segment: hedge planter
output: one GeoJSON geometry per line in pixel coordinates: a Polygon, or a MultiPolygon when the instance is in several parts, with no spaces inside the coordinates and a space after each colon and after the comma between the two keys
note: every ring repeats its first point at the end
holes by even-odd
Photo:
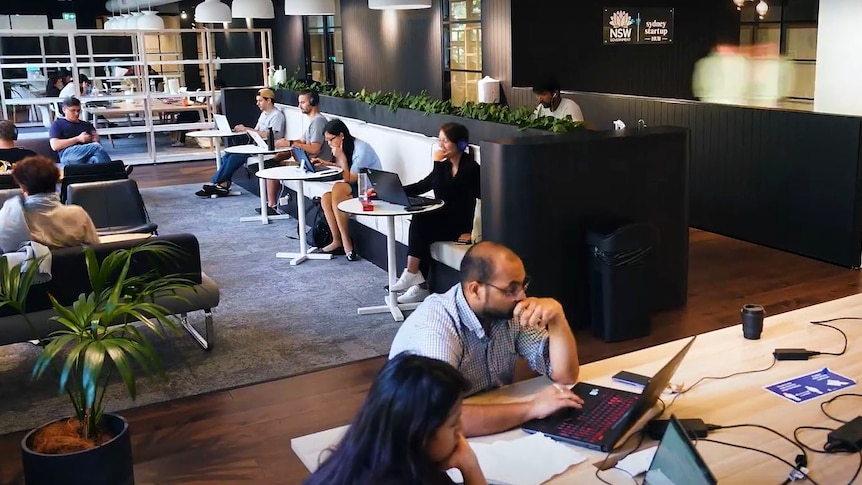
{"type": "MultiPolygon", "coordinates": [[[[479,120],[452,115],[434,114],[403,108],[393,111],[386,105],[373,105],[353,99],[320,95],[320,109],[323,113],[361,120],[371,123],[417,133],[436,138],[443,123],[454,122],[465,125],[470,132],[470,141],[477,144],[483,141],[489,141],[512,137],[543,135],[554,135],[550,132],[536,129],[519,130],[517,126],[479,120]]],[[[293,99],[294,91],[278,90],[275,97],[278,101],[295,107],[296,105],[281,100],[293,99]]]]}
{"type": "Polygon", "coordinates": [[[105,443],[88,450],[64,454],[51,454],[37,453],[31,449],[33,437],[42,428],[57,421],[36,428],[26,435],[21,444],[22,452],[23,471],[26,485],[134,485],[134,479],[132,453],[128,423],[123,417],[112,414],[104,414],[102,420],[114,437],[105,443]]]}

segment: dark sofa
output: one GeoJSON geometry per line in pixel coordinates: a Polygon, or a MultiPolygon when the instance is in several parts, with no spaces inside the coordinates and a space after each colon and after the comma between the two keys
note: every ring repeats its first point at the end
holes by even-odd
{"type": "MultiPolygon", "coordinates": [[[[199,244],[195,236],[188,234],[172,234],[141,240],[124,241],[94,245],[95,253],[100,260],[116,249],[132,247],[145,241],[160,240],[173,242],[188,254],[179,262],[173,263],[142,257],[133,259],[131,270],[133,274],[141,274],[154,268],[161,274],[180,274],[196,283],[193,290],[180,293],[185,300],[174,298],[157,298],[157,302],[168,308],[172,314],[180,316],[182,325],[205,350],[211,349],[214,335],[211,309],[219,304],[219,289],[215,282],[201,270],[199,244]],[[195,329],[188,320],[187,313],[203,309],[205,318],[205,327],[203,335],[195,329]]],[[[55,315],[47,294],[69,307],[80,295],[91,291],[82,246],[52,250],[51,281],[34,286],[28,296],[27,310],[28,316],[37,329],[39,339],[63,327],[49,318],[55,315]]],[[[32,340],[36,337],[22,316],[10,308],[5,306],[0,309],[0,345],[4,345],[32,340]]]]}

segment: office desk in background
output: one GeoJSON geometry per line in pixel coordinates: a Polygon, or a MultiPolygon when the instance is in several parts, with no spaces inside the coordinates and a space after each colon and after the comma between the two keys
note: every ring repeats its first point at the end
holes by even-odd
{"type": "MultiPolygon", "coordinates": [[[[780,361],[769,371],[737,376],[721,380],[706,380],[678,398],[664,415],[676,414],[678,418],[698,418],[715,425],[757,424],[769,427],[792,439],[794,430],[800,425],[838,428],[842,423],[829,419],[821,411],[819,404],[843,392],[837,392],[797,404],[766,391],[763,387],[828,367],[832,371],[858,381],[862,378],[862,321],[842,320],[828,323],[847,333],[849,341],[846,353],[840,356],[819,356],[806,361],[780,361]]],[[[844,317],[862,317],[862,294],[766,318],[762,339],[744,340],[739,324],[699,336],[671,382],[688,388],[703,376],[720,376],[769,367],[773,360],[772,353],[775,348],[806,348],[810,350],[839,353],[845,341],[837,330],[814,325],[809,322],[844,317]]],[[[781,484],[790,470],[785,464],[765,454],[700,440],[695,444],[721,485],[781,484]]],[[[652,376],[685,344],[686,338],[581,366],[580,380],[591,383],[637,392],[634,388],[612,381],[610,377],[621,369],[652,376]]],[[[711,431],[708,438],[767,451],[793,463],[800,449],[768,431],[751,427],[711,431]]],[[[862,459],[858,453],[825,455],[808,452],[810,476],[820,485],[848,484],[862,459]]],[[[292,449],[309,470],[315,470],[320,452],[337,443],[346,426],[292,439],[292,449]]],[[[595,476],[595,464],[603,460],[606,454],[578,447],[572,447],[588,459],[545,483],[558,485],[602,483],[595,476]]],[[[491,402],[527,396],[541,389],[551,381],[539,377],[469,398],[475,402],[491,402]]],[[[831,415],[849,421],[860,414],[862,398],[849,396],[837,400],[827,408],[831,415]]],[[[805,431],[799,438],[814,449],[822,449],[827,432],[805,431]]],[[[632,484],[632,478],[621,470],[612,469],[600,473],[602,478],[613,484],[632,484]]],[[[487,443],[526,436],[523,431],[513,430],[502,434],[470,439],[487,443]]],[[[855,385],[842,393],[862,393],[855,385]]],[[[666,394],[661,398],[668,404],[673,396],[666,394]]],[[[854,483],[862,483],[861,475],[854,483]]]]}

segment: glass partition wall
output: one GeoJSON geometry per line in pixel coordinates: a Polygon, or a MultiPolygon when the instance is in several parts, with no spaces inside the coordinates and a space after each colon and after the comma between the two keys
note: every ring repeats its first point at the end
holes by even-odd
{"type": "Polygon", "coordinates": [[[114,31],[110,30],[36,31],[0,30],[0,99],[3,119],[13,119],[21,129],[21,138],[46,137],[51,121],[62,114],[56,79],[64,74],[70,75],[75,94],[82,100],[84,117],[96,126],[106,148],[113,158],[132,164],[197,160],[213,158],[214,154],[206,140],[183,139],[184,132],[214,128],[213,113],[217,111],[214,80],[224,75],[232,79],[231,87],[244,87],[236,81],[255,88],[265,84],[272,57],[272,42],[270,29],[167,29],[163,31],[114,31]],[[89,84],[81,85],[82,76],[89,80],[89,84]]]}

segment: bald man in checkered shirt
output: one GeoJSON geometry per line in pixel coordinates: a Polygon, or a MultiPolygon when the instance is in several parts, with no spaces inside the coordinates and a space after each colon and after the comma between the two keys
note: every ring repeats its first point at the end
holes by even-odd
{"type": "Polygon", "coordinates": [[[527,399],[491,404],[464,404],[462,414],[463,431],[466,436],[488,435],[513,428],[531,419],[543,418],[563,408],[580,408],[584,401],[569,390],[570,385],[577,382],[579,367],[576,342],[560,303],[550,298],[526,297],[529,282],[522,260],[506,246],[486,241],[474,245],[463,258],[460,269],[461,281],[445,293],[430,296],[407,318],[394,339],[389,358],[405,351],[445,361],[459,370],[470,381],[469,395],[512,383],[517,356],[527,360],[533,370],[551,378],[547,388],[527,399]]]}

